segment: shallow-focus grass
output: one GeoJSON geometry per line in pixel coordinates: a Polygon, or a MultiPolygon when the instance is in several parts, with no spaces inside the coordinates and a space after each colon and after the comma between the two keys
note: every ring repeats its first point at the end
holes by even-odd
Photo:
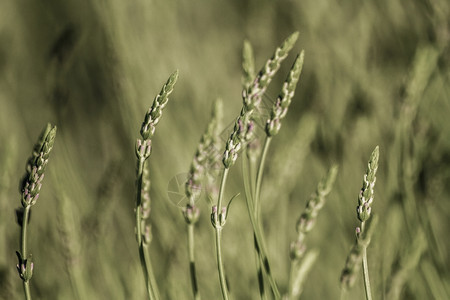
{"type": "MultiPolygon", "coordinates": [[[[82,4],[78,1],[25,2],[6,0],[0,6],[0,299],[18,299],[22,297],[21,283],[15,268],[20,229],[15,224],[14,209],[20,205],[19,180],[24,172],[25,162],[43,125],[49,122],[58,126],[58,133],[39,200],[33,208],[28,245],[33,253],[35,272],[31,281],[31,294],[38,299],[74,299],[62,233],[78,236],[75,256],[84,291],[91,299],[142,299],[146,293],[138,258],[134,233],[135,158],[134,145],[142,118],[169,73],[178,68],[180,76],[153,141],[152,157],[149,161],[152,205],[151,219],[153,238],[150,248],[157,282],[163,299],[187,299],[191,297],[185,226],[181,207],[176,206],[167,194],[168,184],[174,176],[187,171],[200,137],[209,119],[212,103],[218,96],[224,100],[224,144],[241,105],[241,52],[244,38],[253,44],[257,70],[288,34],[297,30],[301,33],[293,52],[305,49],[305,61],[299,85],[281,131],[273,140],[268,156],[261,195],[262,207],[261,216],[274,275],[282,292],[287,289],[289,270],[289,244],[295,237],[295,222],[322,176],[333,162],[339,164],[339,174],[313,231],[308,234],[307,246],[319,249],[320,254],[304,286],[303,299],[335,299],[340,295],[339,277],[354,239],[357,198],[369,153],[377,144],[381,147],[373,210],[380,219],[368,250],[369,268],[374,300],[392,296],[391,284],[403,281],[395,275],[410,267],[399,294],[402,299],[447,299],[450,293],[449,243],[446,237],[449,229],[450,131],[449,23],[450,5],[447,1],[327,1],[242,1],[181,3],[177,1],[98,1],[82,4]],[[61,225],[60,211],[70,209],[72,224],[61,225]],[[419,243],[423,252],[417,259],[414,251],[419,243]]],[[[226,272],[232,293],[238,299],[258,298],[258,285],[255,274],[253,237],[244,199],[240,196],[234,202],[222,243],[226,272]]],[[[196,229],[196,265],[202,299],[219,299],[220,293],[208,202],[199,201],[201,213],[196,229]]],[[[289,56],[266,94],[270,108],[294,58],[289,56]]],[[[240,167],[231,169],[225,200],[243,190],[240,167]]],[[[364,287],[361,275],[349,295],[354,299],[364,298],[364,287]]]]}

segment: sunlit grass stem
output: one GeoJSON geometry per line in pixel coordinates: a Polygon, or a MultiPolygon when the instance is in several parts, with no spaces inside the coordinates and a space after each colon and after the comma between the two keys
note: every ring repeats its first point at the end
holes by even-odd
{"type": "Polygon", "coordinates": [[[161,119],[163,110],[168,102],[169,96],[172,92],[178,77],[178,71],[174,71],[170,76],[162,88],[160,92],[155,98],[151,106],[145,115],[140,131],[141,139],[137,139],[135,153],[137,158],[136,179],[136,183],[137,189],[136,196],[135,219],[136,237],[138,245],[140,261],[144,276],[149,299],[156,300],[160,298],[148,251],[148,246],[151,240],[151,232],[150,225],[146,223],[150,214],[150,197],[149,193],[150,183],[148,172],[146,169],[146,161],[150,156],[152,148],[152,138],[155,132],[156,126],[161,119]]]}
{"type": "MultiPolygon", "coordinates": [[[[22,255],[22,257],[28,257],[27,248],[27,227],[29,219],[29,214],[31,206],[27,206],[24,208],[23,215],[23,219],[21,231],[21,237],[20,252],[22,255]]],[[[22,282],[25,295],[26,300],[31,300],[31,296],[30,289],[29,280],[23,280],[22,282]]]]}
{"type": "Polygon", "coordinates": [[[257,222],[259,222],[260,208],[260,199],[261,187],[264,169],[268,150],[272,139],[272,137],[268,136],[266,136],[264,142],[260,159],[258,166],[258,169],[256,179],[255,191],[254,208],[254,212],[257,222]]]}
{"type": "MultiPolygon", "coordinates": [[[[263,147],[258,167],[256,178],[255,190],[253,192],[251,183],[249,187],[251,192],[254,197],[252,201],[253,203],[253,211],[255,218],[256,225],[260,226],[259,216],[260,214],[260,196],[261,186],[264,168],[266,158],[269,147],[271,141],[271,137],[266,136],[263,147]]],[[[261,250],[258,244],[258,239],[254,233],[255,252],[256,250],[257,261],[256,266],[257,270],[258,282],[260,289],[261,298],[263,299],[266,297],[265,292],[264,283],[263,262],[260,260],[261,256],[261,250]]],[[[243,175],[248,178],[251,174],[243,175]]]]}
{"type": "Polygon", "coordinates": [[[341,275],[341,281],[342,289],[346,289],[352,286],[355,281],[355,274],[359,269],[358,265],[362,264],[366,300],[371,300],[372,296],[367,259],[367,248],[370,242],[377,220],[376,216],[371,218],[372,205],[374,198],[374,188],[376,181],[376,175],[378,167],[379,155],[379,148],[377,145],[372,153],[368,163],[367,169],[363,179],[363,185],[358,196],[357,217],[360,222],[360,226],[356,228],[356,239],[355,244],[352,248],[347,258],[346,264],[341,275]],[[367,226],[366,222],[370,221],[370,226],[367,226]]]}
{"type": "Polygon", "coordinates": [[[152,287],[151,277],[150,273],[152,272],[150,261],[150,257],[148,255],[148,249],[144,244],[143,237],[144,233],[142,228],[143,222],[142,214],[143,214],[141,206],[142,202],[142,192],[141,192],[143,185],[143,170],[145,166],[145,160],[141,158],[138,162],[137,179],[137,198],[136,202],[137,204],[135,218],[136,216],[136,233],[137,241],[139,248],[139,254],[141,265],[143,269],[145,281],[149,299],[152,300],[157,299],[154,291],[154,287],[152,287]]]}
{"type": "MultiPolygon", "coordinates": [[[[371,287],[370,283],[368,266],[367,255],[367,247],[365,244],[362,248],[362,256],[363,274],[364,282],[366,299],[368,300],[372,300],[372,296],[371,287]]],[[[361,222],[361,231],[364,231],[365,227],[365,222],[361,222]]]]}
{"type": "Polygon", "coordinates": [[[20,246],[20,252],[16,252],[18,259],[17,269],[20,277],[22,280],[25,297],[27,300],[31,299],[30,287],[29,282],[33,274],[34,265],[31,254],[28,253],[27,237],[28,233],[28,226],[30,218],[30,212],[31,208],[36,202],[39,197],[39,193],[41,189],[45,171],[54,142],[56,135],[56,126],[47,125],[42,132],[38,141],[35,145],[31,156],[28,160],[26,167],[26,172],[20,183],[21,193],[22,191],[21,200],[22,207],[17,210],[18,221],[21,227],[20,246]]]}
{"type": "Polygon", "coordinates": [[[220,287],[221,285],[222,296],[224,300],[229,299],[224,268],[222,258],[222,253],[221,240],[222,228],[225,224],[226,218],[226,208],[222,209],[222,202],[227,179],[229,170],[228,168],[224,168],[220,185],[218,200],[217,205],[213,210],[212,217],[213,225],[215,228],[215,233],[216,255],[218,268],[220,287]]]}
{"type": "Polygon", "coordinates": [[[193,292],[194,298],[196,300],[197,300],[201,299],[199,291],[196,273],[195,258],[195,249],[194,228],[194,224],[188,224],[188,247],[189,265],[191,280],[191,284],[193,292]]]}
{"type": "MultiPolygon", "coordinates": [[[[258,280],[262,280],[259,278],[264,270],[270,285],[272,292],[277,300],[282,296],[279,291],[278,286],[272,274],[269,260],[268,258],[264,240],[262,236],[261,229],[256,219],[254,212],[254,205],[248,180],[244,178],[244,182],[246,198],[246,202],[249,215],[252,226],[254,232],[255,248],[256,253],[259,258],[260,262],[258,266],[262,266],[263,270],[258,270],[258,280]]],[[[248,164],[243,163],[243,175],[248,174],[248,164]]],[[[261,295],[263,295],[261,292],[261,286],[260,291],[261,295]]]]}

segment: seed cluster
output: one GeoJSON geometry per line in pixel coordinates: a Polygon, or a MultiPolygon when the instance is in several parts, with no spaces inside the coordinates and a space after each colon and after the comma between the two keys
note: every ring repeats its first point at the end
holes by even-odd
{"type": "Polygon", "coordinates": [[[202,136],[196,152],[192,162],[185,187],[185,193],[189,202],[183,211],[186,222],[190,224],[196,223],[199,216],[199,211],[195,203],[195,202],[200,196],[202,189],[202,182],[210,169],[215,167],[217,156],[218,158],[218,149],[217,151],[219,136],[219,132],[218,130],[220,122],[222,110],[222,105],[220,101],[216,101],[212,113],[212,117],[205,132],[202,136]]]}
{"type": "Polygon", "coordinates": [[[226,168],[230,168],[235,162],[238,156],[238,153],[242,146],[247,143],[252,139],[254,132],[254,122],[252,114],[253,114],[254,110],[259,108],[262,98],[262,97],[275,74],[278,70],[282,61],[286,58],[288,53],[292,48],[298,37],[298,31],[287,38],[279,48],[277,48],[271,59],[269,59],[258,74],[253,82],[248,88],[244,90],[242,95],[243,99],[243,105],[240,114],[235,123],[234,129],[226,144],[226,147],[223,158],[223,163],[226,168]]]}
{"type": "Polygon", "coordinates": [[[41,134],[39,141],[35,146],[32,155],[27,163],[26,169],[26,173],[23,179],[21,188],[22,192],[22,197],[21,202],[23,207],[31,206],[35,204],[38,198],[44,176],[44,172],[47,165],[50,153],[53,147],[56,134],[56,126],[52,126],[48,123],[47,126],[41,134]]]}
{"type": "Polygon", "coordinates": [[[363,184],[362,188],[358,197],[357,216],[360,221],[363,222],[367,221],[369,219],[371,212],[371,206],[373,201],[374,193],[374,188],[376,180],[376,173],[378,168],[379,152],[379,147],[377,146],[372,153],[369,161],[368,166],[366,173],[363,178],[363,184]]]}
{"type": "Polygon", "coordinates": [[[160,92],[155,98],[151,107],[146,114],[140,131],[141,136],[144,140],[148,140],[152,138],[154,134],[156,126],[159,122],[162,115],[162,111],[167,104],[169,95],[173,92],[173,89],[178,77],[178,70],[171,75],[166,83],[160,92]]]}
{"type": "Polygon", "coordinates": [[[305,242],[304,241],[307,233],[311,231],[314,226],[319,212],[325,203],[326,196],[329,194],[336,178],[338,168],[335,164],[329,171],[326,177],[323,178],[318,185],[315,192],[307,203],[304,211],[301,215],[297,223],[297,234],[298,232],[297,240],[291,244],[291,259],[298,259],[302,257],[306,250],[305,242]]]}
{"type": "Polygon", "coordinates": [[[159,94],[155,98],[151,107],[146,114],[140,131],[142,139],[137,139],[135,152],[138,159],[137,162],[137,175],[138,195],[136,207],[136,211],[140,224],[141,231],[137,237],[138,241],[142,240],[145,245],[151,242],[151,232],[150,225],[146,223],[149,217],[151,204],[149,192],[150,186],[150,181],[148,171],[145,167],[145,163],[151,154],[152,144],[151,138],[153,137],[156,126],[159,122],[164,108],[167,104],[169,95],[173,92],[173,89],[178,77],[178,71],[175,71],[169,78],[162,88],[159,94]]]}
{"type": "Polygon", "coordinates": [[[281,126],[281,120],[285,117],[295,92],[296,87],[301,73],[304,59],[304,50],[296,58],[287,78],[282,87],[281,92],[276,101],[272,109],[270,117],[267,121],[266,126],[266,133],[268,136],[272,136],[276,135],[279,131],[281,126]]]}

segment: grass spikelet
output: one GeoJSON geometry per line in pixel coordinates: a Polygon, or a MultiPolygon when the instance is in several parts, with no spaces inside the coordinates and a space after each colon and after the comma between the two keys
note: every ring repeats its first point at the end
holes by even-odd
{"type": "Polygon", "coordinates": [[[152,269],[150,258],[148,251],[149,244],[151,240],[151,231],[150,226],[147,222],[150,212],[150,197],[149,195],[150,183],[148,171],[146,168],[146,162],[151,153],[151,139],[154,134],[156,126],[159,122],[162,115],[162,112],[168,101],[168,97],[172,92],[178,77],[178,71],[175,71],[169,78],[162,88],[160,92],[155,98],[151,107],[146,114],[140,132],[142,139],[137,139],[136,148],[135,152],[137,157],[137,192],[135,213],[136,217],[136,236],[138,244],[141,264],[144,274],[149,299],[159,299],[159,294],[158,290],[152,269]]]}
{"type": "MultiPolygon", "coordinates": [[[[249,87],[243,91],[243,105],[240,114],[235,123],[234,129],[227,142],[225,151],[223,155],[223,160],[224,170],[221,181],[217,205],[213,206],[211,217],[212,224],[216,231],[216,247],[219,276],[223,298],[228,300],[228,295],[222,263],[221,250],[221,233],[222,229],[225,224],[228,213],[227,207],[222,207],[222,200],[228,174],[230,168],[236,161],[240,150],[249,143],[254,134],[255,126],[252,115],[255,109],[259,107],[262,97],[273,77],[279,68],[282,61],[286,58],[289,51],[293,48],[294,44],[298,37],[298,32],[295,32],[286,39],[279,48],[276,49],[273,55],[265,64],[249,87]]],[[[272,290],[275,296],[279,298],[280,294],[271,273],[261,234],[259,232],[257,220],[253,213],[252,200],[247,196],[247,204],[249,211],[255,236],[255,240],[258,245],[256,248],[261,249],[259,255],[268,274],[272,290]]],[[[248,195],[248,189],[246,189],[246,195],[248,195]]]]}
{"type": "Polygon", "coordinates": [[[214,104],[212,112],[212,116],[205,132],[202,136],[191,165],[186,184],[185,185],[185,193],[189,202],[183,210],[183,214],[188,227],[188,249],[192,290],[193,290],[194,299],[201,299],[200,295],[196,273],[195,256],[194,231],[194,227],[199,218],[200,212],[195,203],[198,199],[202,190],[202,183],[207,177],[209,170],[213,166],[218,155],[217,150],[218,128],[220,123],[222,106],[220,100],[217,100],[214,104]]]}
{"type": "Polygon", "coordinates": [[[276,49],[272,57],[266,62],[265,66],[261,69],[251,85],[243,91],[243,106],[240,115],[237,119],[232,133],[226,144],[226,149],[224,153],[223,164],[228,170],[235,162],[243,143],[248,143],[252,138],[254,131],[254,123],[252,119],[252,116],[254,109],[259,107],[263,95],[275,74],[278,70],[282,61],[287,57],[288,52],[292,49],[294,44],[298,37],[298,31],[287,38],[280,47],[276,49]]]}
{"type": "Polygon", "coordinates": [[[22,180],[21,185],[22,196],[21,199],[22,208],[17,210],[18,221],[21,228],[21,236],[20,251],[16,252],[18,259],[17,269],[23,282],[23,286],[26,300],[31,298],[29,282],[33,274],[34,264],[32,260],[31,254],[28,254],[27,243],[27,229],[29,221],[30,209],[36,202],[39,196],[46,167],[47,166],[50,153],[53,148],[56,135],[56,127],[50,124],[47,125],[42,132],[38,141],[35,145],[32,155],[27,162],[26,173],[22,180]]]}
{"type": "Polygon", "coordinates": [[[357,216],[360,221],[360,226],[356,228],[356,240],[355,244],[351,250],[346,262],[345,266],[340,279],[343,290],[350,288],[354,283],[356,278],[355,274],[359,271],[359,266],[362,261],[364,283],[366,298],[368,300],[372,299],[371,287],[369,277],[367,258],[367,248],[370,242],[373,231],[376,226],[378,219],[376,218],[369,223],[370,226],[366,229],[366,223],[369,219],[371,215],[371,206],[373,202],[374,192],[374,188],[376,180],[376,173],[378,168],[379,152],[379,147],[377,146],[373,151],[369,160],[367,170],[363,178],[363,186],[358,197],[357,216]]]}
{"type": "Polygon", "coordinates": [[[378,223],[378,218],[376,215],[367,223],[369,224],[366,228],[365,232],[362,232],[358,227],[356,230],[356,238],[355,243],[351,249],[349,254],[347,258],[345,266],[341,274],[340,280],[341,286],[344,291],[352,287],[355,283],[357,274],[360,270],[363,261],[364,251],[370,243],[373,234],[376,227],[378,223]]]}
{"type": "Polygon", "coordinates": [[[363,182],[363,186],[360,193],[358,197],[357,216],[360,221],[363,222],[367,221],[369,219],[371,212],[371,206],[373,202],[374,192],[374,188],[376,180],[376,174],[378,166],[379,152],[379,147],[377,146],[372,153],[368,165],[367,171],[364,177],[363,182]]]}
{"type": "Polygon", "coordinates": [[[301,293],[303,283],[305,280],[309,270],[317,257],[318,253],[314,251],[310,254],[305,255],[306,251],[305,239],[308,232],[312,230],[315,224],[319,212],[325,203],[326,196],[329,194],[335,181],[338,169],[337,165],[333,165],[330,169],[327,174],[319,183],[316,190],[307,203],[304,211],[301,215],[297,223],[296,229],[297,231],[297,239],[290,245],[291,268],[289,290],[289,298],[298,298],[301,293]]]}
{"type": "Polygon", "coordinates": [[[286,58],[289,52],[293,47],[295,43],[298,38],[299,33],[295,32],[288,37],[282,44],[279,48],[276,49],[272,57],[268,60],[263,68],[259,72],[253,83],[250,87],[247,92],[244,96],[244,102],[248,109],[253,109],[254,107],[258,107],[261,100],[262,95],[263,95],[280,66],[282,61],[286,58]]]}
{"type": "Polygon", "coordinates": [[[214,104],[211,119],[204,134],[202,136],[192,162],[190,168],[185,188],[185,193],[191,207],[193,207],[201,192],[202,188],[201,184],[210,168],[215,162],[216,152],[216,148],[218,137],[218,128],[220,123],[222,106],[221,101],[217,100],[214,104]]]}
{"type": "Polygon", "coordinates": [[[279,131],[281,126],[281,120],[285,117],[292,99],[293,98],[302,69],[304,58],[304,51],[302,51],[296,58],[287,78],[283,85],[281,92],[276,101],[272,109],[270,117],[267,121],[266,126],[266,133],[268,136],[272,136],[276,135],[279,131]]]}
{"type": "Polygon", "coordinates": [[[21,184],[22,196],[21,202],[23,207],[31,206],[35,204],[38,198],[44,176],[45,169],[48,163],[48,159],[53,146],[56,135],[56,126],[52,127],[49,123],[42,132],[38,142],[35,145],[32,155],[27,162],[26,173],[21,184]]]}
{"type": "Polygon", "coordinates": [[[159,94],[155,98],[151,107],[146,114],[140,132],[141,135],[144,140],[148,140],[152,138],[154,134],[156,126],[159,122],[162,115],[162,111],[167,104],[169,95],[173,92],[173,89],[178,77],[178,71],[175,71],[169,78],[166,83],[162,88],[159,94]]]}
{"type": "Polygon", "coordinates": [[[338,167],[335,165],[331,167],[327,174],[319,183],[315,191],[307,203],[304,211],[301,215],[297,222],[296,230],[298,235],[296,241],[291,244],[291,257],[293,260],[300,259],[303,255],[306,249],[305,240],[306,235],[312,230],[316,222],[318,214],[323,207],[325,203],[326,197],[330,192],[336,178],[338,167]]]}

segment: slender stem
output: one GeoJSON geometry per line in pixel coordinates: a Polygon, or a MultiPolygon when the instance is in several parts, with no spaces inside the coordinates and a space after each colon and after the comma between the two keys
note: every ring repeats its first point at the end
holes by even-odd
{"type": "MultiPolygon", "coordinates": [[[[372,300],[371,289],[369,277],[368,265],[367,256],[367,246],[363,244],[362,249],[362,262],[363,272],[365,291],[366,299],[368,300],[372,300]]],[[[365,222],[361,222],[361,233],[364,232],[365,222]]]]}
{"type": "Polygon", "coordinates": [[[188,224],[188,249],[189,255],[190,269],[191,283],[193,294],[195,300],[199,300],[201,299],[198,287],[196,274],[195,257],[194,248],[195,250],[194,243],[194,224],[188,224]]]}
{"type": "Polygon", "coordinates": [[[136,205],[136,210],[135,214],[136,220],[136,236],[139,247],[141,246],[142,240],[141,218],[141,211],[140,207],[142,203],[142,197],[141,193],[142,187],[143,171],[145,160],[143,159],[139,159],[138,161],[137,178],[137,184],[136,205]]]}
{"type": "Polygon", "coordinates": [[[137,176],[137,185],[136,208],[136,235],[139,248],[139,252],[141,264],[145,278],[148,295],[149,300],[159,299],[156,283],[154,277],[151,266],[150,258],[148,254],[148,250],[142,239],[142,213],[141,209],[142,199],[143,172],[145,164],[145,159],[141,157],[138,161],[137,176]]]}
{"type": "Polygon", "coordinates": [[[145,251],[144,246],[141,242],[141,244],[139,247],[139,251],[141,266],[143,271],[146,284],[147,294],[148,292],[148,299],[150,300],[154,300],[155,298],[152,287],[151,285],[149,272],[147,266],[147,262],[145,258],[146,254],[145,251]]]}
{"type": "MultiPolygon", "coordinates": [[[[21,251],[21,255],[23,259],[27,259],[27,230],[29,218],[29,213],[31,208],[30,204],[24,208],[22,223],[21,234],[21,243],[20,247],[21,251]]],[[[31,298],[30,287],[28,279],[27,281],[23,280],[23,286],[26,300],[31,300],[31,298]]]]}
{"type": "Polygon", "coordinates": [[[261,186],[264,168],[266,158],[269,146],[272,139],[272,137],[266,136],[258,168],[258,172],[257,174],[256,181],[254,205],[254,210],[256,217],[256,218],[259,222],[260,208],[260,196],[261,186]]]}
{"type": "Polygon", "coordinates": [[[287,293],[288,297],[286,298],[291,299],[292,299],[293,295],[293,290],[294,282],[293,282],[295,274],[294,275],[294,270],[296,269],[298,264],[298,260],[293,260],[290,265],[289,279],[288,284],[288,291],[287,293]]]}
{"type": "Polygon", "coordinates": [[[25,294],[25,298],[28,300],[31,300],[31,295],[30,290],[29,281],[23,281],[23,286],[25,294]]]}
{"type": "MultiPolygon", "coordinates": [[[[248,155],[243,156],[242,163],[242,169],[246,199],[252,203],[253,203],[253,193],[252,195],[253,190],[251,184],[251,178],[253,178],[251,174],[251,169],[250,172],[248,166],[250,163],[248,159],[248,155]]],[[[266,299],[264,284],[263,268],[262,267],[260,257],[261,257],[256,236],[254,233],[255,260],[257,272],[258,283],[260,295],[260,299],[266,299]]],[[[246,206],[251,207],[253,204],[246,206]]],[[[250,214],[250,209],[249,212],[250,214]]]]}
{"type": "Polygon", "coordinates": [[[228,295],[228,291],[225,277],[222,259],[221,246],[221,233],[222,229],[220,227],[216,227],[216,241],[217,261],[218,265],[219,277],[221,287],[222,295],[224,300],[228,300],[229,299],[228,295]]]}
{"type": "Polygon", "coordinates": [[[271,273],[269,263],[266,252],[259,218],[260,214],[260,197],[261,187],[265,163],[268,151],[272,137],[266,136],[263,147],[258,167],[256,178],[255,193],[255,197],[253,200],[253,206],[254,220],[252,221],[252,225],[254,222],[254,229],[255,237],[258,243],[257,251],[260,255],[261,263],[266,271],[272,290],[274,294],[275,298],[279,299],[280,295],[275,281],[271,273]]]}
{"type": "Polygon", "coordinates": [[[372,298],[371,294],[371,290],[369,276],[367,258],[367,248],[365,247],[364,246],[362,250],[363,258],[363,262],[362,260],[363,266],[364,281],[366,297],[367,300],[371,300],[372,298]]]}
{"type": "Polygon", "coordinates": [[[222,208],[222,204],[223,196],[227,179],[229,170],[228,168],[225,168],[223,173],[220,187],[218,199],[217,208],[219,212],[220,212],[222,208]]]}
{"type": "Polygon", "coordinates": [[[145,262],[146,260],[146,267],[148,271],[149,280],[151,289],[153,294],[154,299],[159,300],[160,298],[160,296],[153,270],[150,258],[148,247],[148,245],[144,244],[143,243],[145,262]]]}
{"type": "MultiPolygon", "coordinates": [[[[253,229],[254,235],[258,248],[256,248],[257,252],[259,249],[259,258],[268,278],[272,291],[276,299],[280,299],[281,297],[276,283],[272,275],[269,261],[266,253],[264,240],[259,226],[258,225],[254,213],[254,206],[252,201],[251,194],[248,188],[245,189],[246,195],[246,202],[249,215],[250,219],[253,229]]],[[[246,185],[245,178],[244,179],[244,185],[246,185]]]]}
{"type": "Polygon", "coordinates": [[[269,261],[266,252],[265,248],[265,244],[259,227],[255,220],[254,216],[251,212],[254,207],[249,207],[249,203],[247,200],[247,204],[249,208],[249,214],[250,218],[253,228],[254,232],[254,236],[256,239],[259,249],[260,258],[262,266],[263,266],[267,276],[273,293],[276,299],[280,299],[281,298],[279,290],[277,285],[272,275],[269,261]]]}
{"type": "Polygon", "coordinates": [[[246,156],[243,156],[242,163],[242,172],[244,187],[246,198],[246,200],[251,202],[251,207],[255,206],[254,205],[253,200],[253,193],[252,195],[253,190],[251,184],[251,176],[249,170],[249,162],[246,156]]]}
{"type": "MultiPolygon", "coordinates": [[[[229,299],[228,294],[228,290],[226,282],[223,264],[222,260],[221,241],[222,224],[216,224],[215,228],[216,236],[215,234],[216,250],[217,259],[219,278],[223,299],[228,300],[229,299]]],[[[226,183],[229,170],[228,168],[225,168],[222,177],[219,193],[217,205],[217,209],[219,214],[221,214],[222,208],[222,203],[224,191],[226,183]]],[[[225,218],[225,216],[221,216],[220,218],[225,218]]]]}
{"type": "MultiPolygon", "coordinates": [[[[243,174],[243,176],[247,176],[247,178],[249,182],[249,189],[253,200],[255,197],[255,188],[254,184],[255,184],[254,180],[256,177],[256,167],[255,162],[256,158],[252,159],[249,154],[248,147],[246,149],[247,155],[243,156],[246,159],[243,159],[243,163],[245,163],[247,167],[248,165],[248,170],[249,171],[245,170],[245,174],[243,174]],[[244,161],[247,160],[247,162],[244,161]]],[[[244,173],[244,168],[243,171],[244,173]]]]}
{"type": "Polygon", "coordinates": [[[264,300],[268,298],[267,297],[264,280],[264,274],[262,265],[261,260],[261,255],[258,244],[257,239],[255,234],[254,233],[254,238],[255,256],[258,282],[260,294],[260,298],[264,300]]]}

